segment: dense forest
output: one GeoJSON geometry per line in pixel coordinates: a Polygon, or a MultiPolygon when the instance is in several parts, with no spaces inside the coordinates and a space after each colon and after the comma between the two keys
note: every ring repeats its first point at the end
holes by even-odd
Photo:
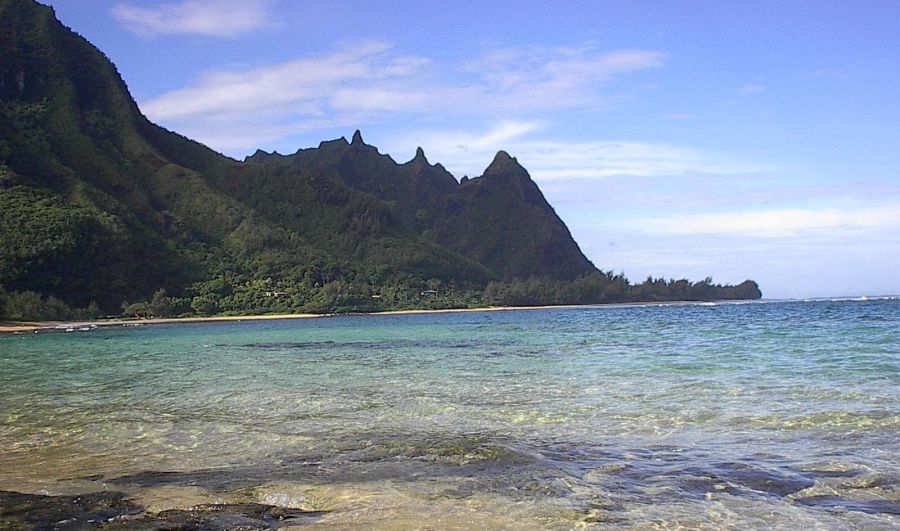
{"type": "Polygon", "coordinates": [[[458,181],[439,164],[430,164],[421,148],[411,161],[401,164],[364,142],[360,133],[288,155],[260,152],[238,162],[146,120],[113,65],[99,50],[57,21],[51,8],[26,0],[0,0],[0,318],[19,320],[91,318],[112,315],[160,316],[300,312],[329,313],[401,309],[684,300],[747,299],[762,296],[754,281],[728,287],[704,281],[650,279],[633,285],[621,275],[598,270],[583,254],[525,169],[506,153],[500,151],[482,176],[458,181]]]}

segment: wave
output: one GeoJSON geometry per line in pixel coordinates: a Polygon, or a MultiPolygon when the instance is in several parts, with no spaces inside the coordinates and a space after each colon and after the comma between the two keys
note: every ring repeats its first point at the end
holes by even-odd
{"type": "Polygon", "coordinates": [[[818,297],[802,299],[802,302],[862,302],[885,301],[895,301],[900,300],[900,296],[894,295],[885,295],[867,296],[853,296],[831,297],[818,297]]]}

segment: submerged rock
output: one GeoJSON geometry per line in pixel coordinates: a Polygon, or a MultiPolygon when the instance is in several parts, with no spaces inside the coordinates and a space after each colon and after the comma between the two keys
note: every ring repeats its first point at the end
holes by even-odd
{"type": "Polygon", "coordinates": [[[102,524],[107,524],[121,518],[140,515],[144,508],[127,499],[123,492],[98,492],[74,496],[53,496],[0,491],[0,529],[80,529],[98,527],[102,524]]]}
{"type": "Polygon", "coordinates": [[[286,525],[295,525],[305,520],[315,519],[323,515],[326,511],[306,511],[302,510],[255,503],[242,503],[238,504],[209,504],[196,506],[188,510],[180,510],[176,509],[163,511],[152,517],[155,522],[168,525],[177,524],[177,529],[273,529],[286,525]]]}
{"type": "Polygon", "coordinates": [[[807,497],[794,499],[795,503],[806,506],[817,507],[831,511],[838,512],[855,511],[870,514],[877,514],[900,515],[900,503],[894,500],[883,499],[861,500],[856,500],[834,495],[818,495],[807,497]]]}
{"type": "Polygon", "coordinates": [[[129,500],[123,492],[98,492],[75,496],[56,496],[0,491],[0,529],[29,529],[52,530],[99,529],[192,530],[275,529],[288,525],[296,525],[322,516],[326,511],[307,511],[256,503],[216,504],[198,505],[186,510],[177,509],[167,510],[154,514],[146,512],[143,507],[129,500]]]}

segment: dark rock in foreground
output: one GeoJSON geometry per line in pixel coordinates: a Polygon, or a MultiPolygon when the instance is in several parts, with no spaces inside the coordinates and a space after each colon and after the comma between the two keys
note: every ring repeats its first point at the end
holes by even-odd
{"type": "Polygon", "coordinates": [[[197,505],[188,510],[173,509],[154,514],[145,512],[144,508],[130,500],[122,492],[98,492],[75,496],[53,496],[0,491],[0,529],[65,530],[86,529],[207,530],[260,529],[276,529],[285,525],[295,525],[324,515],[323,511],[306,511],[254,503],[197,505]]]}

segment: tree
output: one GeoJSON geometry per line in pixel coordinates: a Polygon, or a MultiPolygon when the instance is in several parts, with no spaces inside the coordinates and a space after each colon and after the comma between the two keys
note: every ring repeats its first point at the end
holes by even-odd
{"type": "Polygon", "coordinates": [[[84,318],[89,319],[97,319],[103,316],[103,313],[96,301],[91,301],[86,309],[82,311],[84,318]]]}
{"type": "Polygon", "coordinates": [[[155,292],[149,304],[150,311],[153,316],[162,317],[170,317],[173,313],[173,298],[166,296],[166,290],[161,288],[155,292]]]}
{"type": "Polygon", "coordinates": [[[735,287],[734,287],[731,298],[742,299],[758,299],[762,297],[762,294],[756,282],[751,280],[747,280],[742,283],[735,287]]]}
{"type": "Polygon", "coordinates": [[[43,310],[43,302],[41,297],[38,293],[31,291],[24,291],[22,292],[14,292],[9,295],[7,313],[9,318],[13,320],[46,320],[43,310]]]}
{"type": "Polygon", "coordinates": [[[152,313],[150,309],[150,305],[146,302],[140,302],[129,304],[126,301],[122,306],[123,314],[127,316],[144,317],[150,317],[152,313]]]}
{"type": "Polygon", "coordinates": [[[209,296],[203,295],[205,296],[197,296],[192,299],[191,306],[194,312],[200,315],[212,315],[218,311],[218,302],[209,296]]]}

